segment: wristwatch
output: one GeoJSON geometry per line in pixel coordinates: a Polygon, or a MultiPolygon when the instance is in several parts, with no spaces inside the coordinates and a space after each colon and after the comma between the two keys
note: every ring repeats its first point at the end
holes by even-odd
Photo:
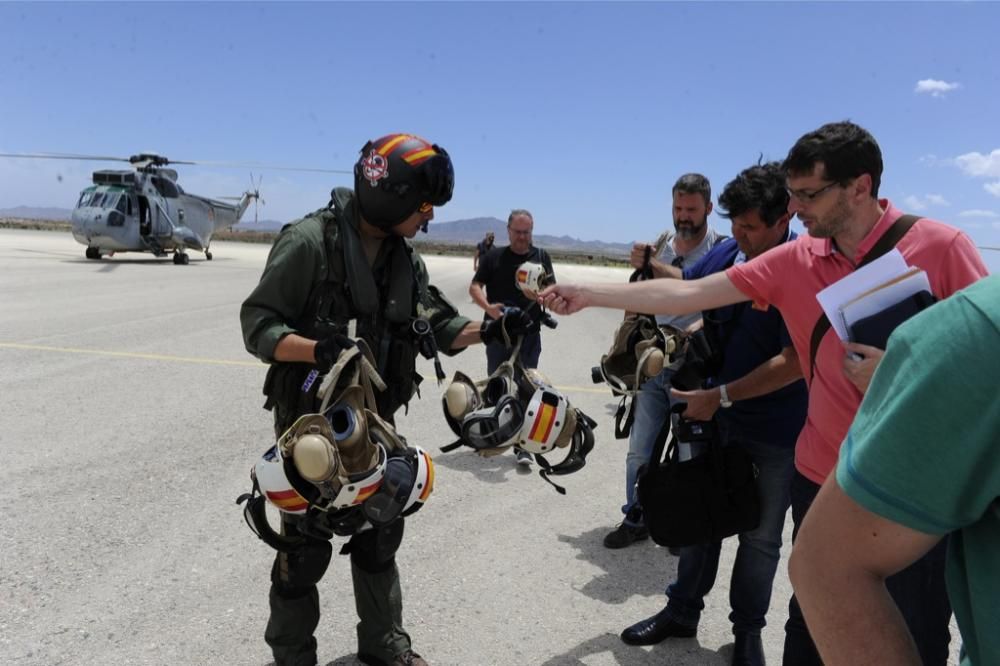
{"type": "Polygon", "coordinates": [[[719,386],[720,394],[720,408],[730,408],[733,404],[728,395],[726,384],[722,384],[719,386]]]}

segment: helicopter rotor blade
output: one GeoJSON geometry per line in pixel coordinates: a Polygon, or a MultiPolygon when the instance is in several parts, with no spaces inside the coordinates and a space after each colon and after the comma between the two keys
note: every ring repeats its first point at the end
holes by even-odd
{"type": "Polygon", "coordinates": [[[62,159],[68,159],[94,161],[113,161],[130,162],[129,158],[109,156],[83,155],[79,154],[59,153],[0,153],[0,157],[23,158],[62,159]]]}
{"type": "Polygon", "coordinates": [[[285,165],[274,165],[256,162],[236,162],[193,160],[174,160],[155,153],[141,153],[127,157],[75,154],[71,153],[0,153],[0,157],[13,158],[33,158],[92,161],[112,161],[129,163],[138,168],[149,166],[165,166],[169,164],[231,168],[252,168],[270,170],[343,174],[353,174],[352,170],[289,166],[285,165]]]}
{"type": "Polygon", "coordinates": [[[234,162],[202,161],[180,162],[170,161],[175,164],[188,164],[204,166],[235,168],[252,168],[270,170],[308,172],[325,173],[352,174],[354,170],[328,169],[305,167],[301,167],[274,165],[254,162],[234,162]]]}

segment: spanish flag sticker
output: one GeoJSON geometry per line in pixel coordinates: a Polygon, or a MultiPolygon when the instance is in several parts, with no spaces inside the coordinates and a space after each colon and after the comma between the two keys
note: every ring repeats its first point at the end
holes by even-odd
{"type": "Polygon", "coordinates": [[[550,404],[542,403],[535,418],[532,428],[529,434],[529,439],[539,442],[546,442],[549,436],[555,420],[556,411],[556,407],[550,404]]]}

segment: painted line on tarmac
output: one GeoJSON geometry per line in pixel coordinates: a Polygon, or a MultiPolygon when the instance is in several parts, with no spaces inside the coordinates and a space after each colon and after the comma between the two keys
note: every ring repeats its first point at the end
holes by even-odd
{"type": "Polygon", "coordinates": [[[13,343],[0,343],[0,348],[18,349],[33,351],[43,351],[129,358],[150,360],[173,361],[189,363],[220,365],[229,365],[253,367],[263,367],[262,362],[225,360],[142,353],[87,349],[38,345],[13,343]]]}
{"type": "Polygon", "coordinates": [[[604,388],[573,386],[558,386],[559,385],[553,387],[562,392],[573,392],[596,393],[608,393],[610,396],[610,389],[606,387],[604,388]]]}
{"type": "MultiPolygon", "coordinates": [[[[261,367],[265,364],[255,361],[241,361],[188,357],[155,354],[88,349],[14,343],[6,343],[0,342],[0,348],[67,353],[141,359],[215,365],[224,365],[248,367],[261,367]]],[[[554,386],[557,390],[565,392],[602,393],[609,392],[607,388],[572,386],[554,386]]]]}

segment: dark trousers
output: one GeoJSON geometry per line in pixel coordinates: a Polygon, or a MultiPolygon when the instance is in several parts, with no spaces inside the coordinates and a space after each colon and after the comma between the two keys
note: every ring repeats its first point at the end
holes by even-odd
{"type": "MultiPolygon", "coordinates": [[[[794,449],[745,439],[739,440],[730,438],[730,445],[742,446],[747,450],[758,469],[757,485],[761,508],[760,525],[755,529],[738,535],[739,543],[731,577],[729,593],[732,612],[729,617],[735,633],[760,634],[771,599],[773,579],[779,562],[783,528],[789,503],[789,486],[794,470],[794,449]]],[[[681,548],[676,579],[667,589],[669,614],[674,621],[687,626],[697,626],[704,607],[704,597],[710,592],[716,580],[722,542],[717,542],[681,548]]]]}
{"type": "MultiPolygon", "coordinates": [[[[536,332],[524,335],[519,356],[522,366],[527,369],[537,369],[541,351],[541,340],[540,333],[536,332]]],[[[502,342],[492,342],[486,345],[487,363],[487,372],[490,376],[503,362],[509,360],[512,352],[512,348],[506,348],[502,342]]]]}
{"type": "MultiPolygon", "coordinates": [[[[411,646],[410,637],[402,626],[402,601],[399,576],[394,557],[403,534],[403,519],[384,528],[362,532],[353,536],[345,549],[351,556],[352,579],[356,609],[359,621],[356,627],[358,651],[388,663],[411,646]]],[[[326,571],[332,551],[330,542],[312,541],[297,553],[278,553],[273,564],[269,597],[270,615],[265,632],[265,640],[271,648],[277,666],[312,666],[317,663],[315,631],[320,619],[319,593],[316,585],[326,571]]],[[[282,522],[283,533],[290,536],[299,534],[293,520],[282,522]]]]}
{"type": "MultiPolygon", "coordinates": [[[[924,666],[943,666],[948,663],[949,626],[951,611],[945,584],[945,566],[946,538],[942,540],[921,559],[886,580],[886,587],[899,609],[916,644],[924,666]]],[[[789,617],[786,624],[783,662],[784,666],[809,666],[823,663],[811,638],[799,605],[793,594],[789,604],[789,617]]],[[[808,509],[819,492],[820,487],[796,471],[791,484],[791,502],[793,521],[793,543],[808,509]]],[[[853,609],[844,607],[843,612],[850,613],[853,609]]]]}

